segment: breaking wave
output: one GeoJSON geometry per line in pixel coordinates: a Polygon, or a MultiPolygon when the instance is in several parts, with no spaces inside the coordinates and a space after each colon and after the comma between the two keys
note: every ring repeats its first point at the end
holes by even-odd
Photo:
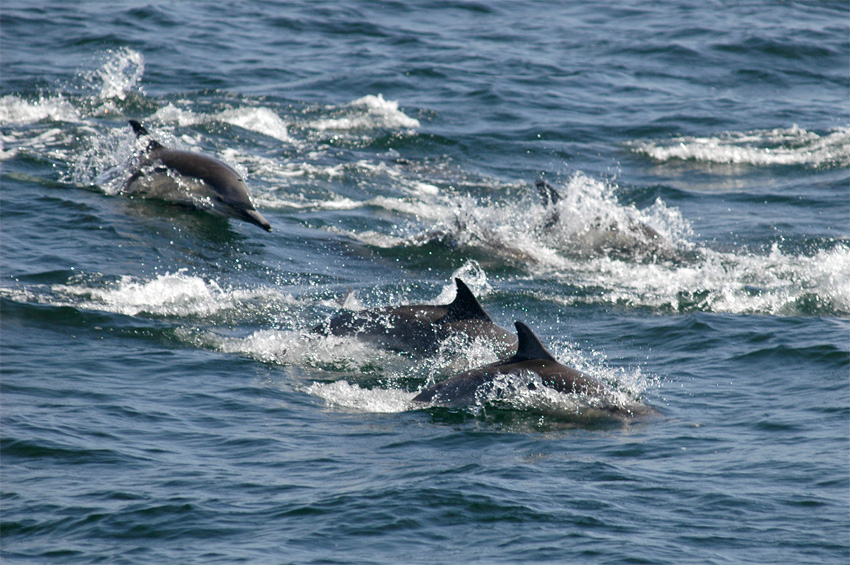
{"type": "Polygon", "coordinates": [[[399,105],[397,101],[383,99],[382,93],[377,95],[367,95],[340,107],[329,107],[325,110],[331,113],[332,117],[319,119],[308,123],[309,127],[322,131],[347,131],[366,130],[378,128],[389,129],[414,129],[420,126],[419,121],[406,115],[403,111],[399,110],[399,105]]]}
{"type": "Polygon", "coordinates": [[[850,167],[850,127],[841,127],[824,134],[808,131],[795,125],[793,127],[745,132],[729,132],[709,137],[677,137],[661,141],[637,141],[630,144],[633,151],[659,162],[686,161],[721,164],[762,166],[791,165],[819,168],[826,167],[850,167]]]}

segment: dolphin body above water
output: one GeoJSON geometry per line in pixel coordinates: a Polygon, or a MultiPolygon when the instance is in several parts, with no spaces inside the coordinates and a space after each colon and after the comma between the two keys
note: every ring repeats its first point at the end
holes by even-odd
{"type": "Polygon", "coordinates": [[[313,328],[314,332],[337,336],[354,336],[394,351],[418,354],[434,354],[444,341],[454,336],[469,340],[483,338],[501,355],[508,355],[515,350],[516,337],[494,323],[467,286],[460,278],[455,278],[457,291],[455,299],[448,305],[407,305],[341,313],[313,328]]]}
{"type": "Polygon", "coordinates": [[[530,382],[526,385],[530,391],[536,388],[535,382],[541,382],[544,386],[565,394],[575,394],[593,401],[591,405],[606,413],[614,415],[634,415],[638,413],[651,413],[651,409],[643,405],[637,405],[622,407],[613,402],[613,390],[602,382],[586,374],[562,364],[553,357],[528,326],[520,322],[515,322],[518,339],[517,351],[512,357],[477,368],[462,372],[444,381],[421,391],[412,401],[446,407],[462,407],[474,404],[478,390],[493,382],[501,376],[520,376],[526,374],[532,374],[539,377],[539,381],[530,382]]]}
{"type": "MultiPolygon", "coordinates": [[[[168,148],[151,138],[143,154],[138,168],[125,184],[125,191],[149,198],[159,199],[200,209],[208,209],[223,215],[243,220],[271,232],[271,225],[255,208],[250,198],[247,186],[236,171],[227,164],[212,157],[198,153],[168,148]]],[[[137,137],[151,136],[145,127],[136,120],[128,120],[137,137]]]]}

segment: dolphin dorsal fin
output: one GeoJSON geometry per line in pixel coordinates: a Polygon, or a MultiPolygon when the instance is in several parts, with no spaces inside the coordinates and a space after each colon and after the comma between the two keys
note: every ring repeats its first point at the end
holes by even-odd
{"type": "MultiPolygon", "coordinates": [[[[150,132],[137,120],[133,119],[130,119],[129,122],[134,132],[137,137],[150,136],[150,132]]],[[[148,151],[163,147],[160,143],[151,137],[148,145],[146,148],[148,151]]]]}
{"type": "Polygon", "coordinates": [[[441,321],[452,321],[470,319],[482,319],[487,321],[491,321],[489,316],[480,304],[472,292],[462,280],[455,278],[457,290],[455,299],[447,306],[448,312],[441,321]]]}
{"type": "Polygon", "coordinates": [[[558,208],[556,207],[561,198],[561,196],[555,188],[542,179],[539,179],[536,183],[536,187],[541,198],[543,205],[548,211],[547,217],[542,225],[546,229],[552,228],[559,222],[560,218],[558,208]]]}
{"type": "Polygon", "coordinates": [[[552,186],[542,179],[538,179],[535,184],[544,206],[545,207],[554,206],[560,201],[561,197],[557,190],[552,186]]]}
{"type": "Polygon", "coordinates": [[[518,321],[514,323],[517,330],[518,341],[517,352],[509,361],[516,362],[538,359],[557,361],[548,351],[528,326],[518,321]]]}

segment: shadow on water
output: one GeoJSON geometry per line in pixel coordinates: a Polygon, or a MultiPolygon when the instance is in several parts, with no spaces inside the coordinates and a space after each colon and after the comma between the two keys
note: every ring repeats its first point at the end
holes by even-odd
{"type": "Polygon", "coordinates": [[[578,414],[556,413],[533,409],[520,410],[491,406],[486,406],[480,409],[431,407],[424,410],[431,416],[431,423],[452,426],[475,427],[479,425],[493,426],[504,430],[523,433],[534,432],[544,432],[577,429],[595,431],[604,431],[626,429],[665,417],[653,409],[648,413],[631,417],[622,416],[596,411],[592,413],[578,414]]]}
{"type": "Polygon", "coordinates": [[[245,241],[248,237],[233,228],[228,218],[204,211],[160,201],[132,198],[127,198],[126,210],[132,215],[145,220],[153,220],[153,225],[161,229],[167,223],[173,231],[185,232],[196,238],[220,245],[236,244],[245,241]]]}
{"type": "Polygon", "coordinates": [[[16,328],[40,328],[48,331],[71,335],[75,338],[82,333],[98,336],[110,335],[153,343],[168,348],[185,348],[185,344],[176,337],[174,327],[167,322],[108,312],[87,310],[68,305],[21,302],[0,296],[0,315],[3,321],[4,331],[16,331],[16,328]]]}

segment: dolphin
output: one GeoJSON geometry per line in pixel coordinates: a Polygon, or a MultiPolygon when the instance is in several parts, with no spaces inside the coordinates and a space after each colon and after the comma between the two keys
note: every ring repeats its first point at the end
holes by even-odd
{"type": "MultiPolygon", "coordinates": [[[[602,382],[582,372],[564,365],[556,360],[527,325],[517,320],[516,325],[518,341],[517,351],[513,356],[481,367],[462,372],[444,381],[421,391],[412,401],[447,407],[461,407],[473,404],[476,400],[476,393],[481,387],[491,383],[500,376],[533,374],[540,378],[540,382],[547,387],[563,393],[580,395],[587,398],[592,398],[607,413],[632,412],[619,407],[611,401],[613,390],[602,382]]],[[[530,390],[536,389],[533,381],[527,384],[530,390]]]]}
{"type": "MultiPolygon", "coordinates": [[[[250,198],[247,186],[236,171],[228,165],[212,157],[194,152],[170,149],[151,138],[143,153],[139,166],[125,184],[125,189],[129,192],[203,209],[210,209],[220,214],[249,222],[271,232],[271,225],[255,208],[250,198]]],[[[137,137],[150,136],[148,131],[138,120],[128,120],[137,137]]]]}
{"type": "MultiPolygon", "coordinates": [[[[555,225],[560,219],[556,206],[561,199],[560,193],[552,186],[542,179],[538,179],[535,184],[544,206],[550,210],[550,214],[543,226],[548,229],[555,225]]],[[[629,231],[642,233],[648,240],[663,240],[663,237],[658,231],[646,224],[632,221],[628,226],[629,231]]],[[[609,228],[612,231],[617,231],[616,225],[609,228]]]]}
{"type": "MultiPolygon", "coordinates": [[[[585,244],[589,245],[595,253],[609,254],[615,257],[633,257],[648,254],[648,258],[667,260],[681,260],[680,255],[656,229],[646,223],[630,220],[624,225],[610,224],[606,225],[599,218],[585,231],[583,239],[585,244]]],[[[551,230],[560,220],[558,204],[562,198],[558,190],[541,178],[534,183],[542,202],[547,211],[547,215],[542,225],[544,231],[551,230]]]]}
{"type": "Polygon", "coordinates": [[[312,329],[316,332],[327,335],[352,336],[375,343],[387,349],[416,354],[431,354],[436,352],[442,342],[455,335],[469,340],[483,338],[493,345],[500,355],[510,354],[515,348],[516,340],[514,336],[494,323],[465,283],[460,278],[455,278],[457,291],[455,299],[448,305],[407,305],[341,313],[312,329]]]}

